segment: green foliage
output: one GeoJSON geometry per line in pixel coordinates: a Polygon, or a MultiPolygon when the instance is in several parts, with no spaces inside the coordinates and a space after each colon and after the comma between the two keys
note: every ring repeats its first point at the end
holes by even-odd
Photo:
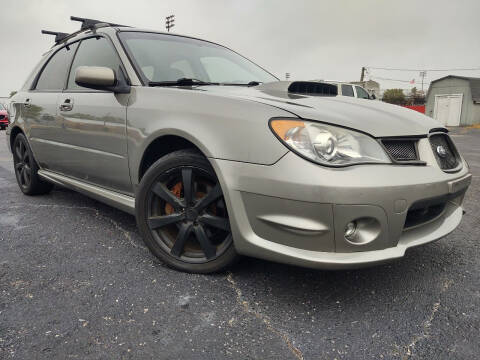
{"type": "Polygon", "coordinates": [[[401,105],[405,105],[406,101],[405,96],[402,89],[388,89],[384,92],[382,101],[387,102],[392,104],[401,105]]]}

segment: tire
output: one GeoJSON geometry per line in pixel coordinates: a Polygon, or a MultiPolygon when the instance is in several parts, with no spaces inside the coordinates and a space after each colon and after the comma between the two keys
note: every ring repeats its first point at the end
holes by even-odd
{"type": "Polygon", "coordinates": [[[220,185],[214,171],[206,158],[194,150],[179,150],[162,157],[150,167],[141,180],[136,198],[136,220],[146,245],[154,255],[169,266],[182,271],[193,273],[210,273],[220,271],[232,265],[239,258],[234,247],[226,205],[220,185]]]}
{"type": "Polygon", "coordinates": [[[39,169],[27,140],[25,136],[20,133],[14,138],[13,150],[14,168],[17,181],[21,191],[26,195],[40,195],[49,193],[53,188],[54,185],[41,179],[38,175],[38,171],[39,169]]]}

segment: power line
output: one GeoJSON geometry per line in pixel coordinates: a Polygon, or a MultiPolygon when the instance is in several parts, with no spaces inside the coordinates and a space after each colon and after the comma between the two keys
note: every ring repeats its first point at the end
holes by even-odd
{"type": "Polygon", "coordinates": [[[461,68],[441,69],[419,69],[399,68],[395,68],[375,67],[367,66],[368,69],[380,70],[395,71],[410,71],[414,72],[425,71],[437,71],[441,72],[456,71],[475,71],[480,70],[480,67],[472,68],[461,68]]]}
{"type": "MultiPolygon", "coordinates": [[[[395,81],[400,82],[411,83],[411,80],[396,79],[380,77],[374,76],[370,76],[371,78],[380,79],[378,80],[395,81]]],[[[431,82],[426,82],[423,84],[428,84],[431,82]]]]}

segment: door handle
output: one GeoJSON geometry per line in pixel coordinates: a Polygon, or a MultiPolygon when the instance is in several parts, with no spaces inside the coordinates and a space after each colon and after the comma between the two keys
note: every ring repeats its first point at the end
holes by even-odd
{"type": "Polygon", "coordinates": [[[24,107],[26,108],[30,108],[31,106],[30,98],[27,98],[23,104],[24,107]]]}
{"type": "Polygon", "coordinates": [[[73,101],[74,100],[66,98],[63,103],[59,107],[61,111],[71,111],[73,108],[73,101]]]}

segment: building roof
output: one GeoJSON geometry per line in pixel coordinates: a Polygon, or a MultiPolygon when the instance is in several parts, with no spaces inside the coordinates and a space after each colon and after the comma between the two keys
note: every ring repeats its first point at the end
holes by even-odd
{"type": "Polygon", "coordinates": [[[430,91],[431,85],[436,82],[450,78],[456,78],[465,80],[469,82],[469,85],[471,89],[472,100],[476,103],[480,103],[480,78],[474,77],[468,77],[453,75],[449,75],[432,81],[430,85],[429,91],[430,91]]]}

